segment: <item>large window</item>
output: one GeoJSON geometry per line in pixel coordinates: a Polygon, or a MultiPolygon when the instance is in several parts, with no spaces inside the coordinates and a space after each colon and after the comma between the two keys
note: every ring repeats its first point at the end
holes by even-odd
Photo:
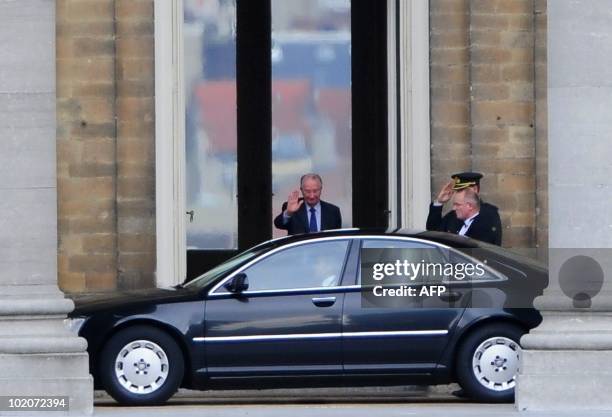
{"type": "Polygon", "coordinates": [[[188,249],[234,249],[238,247],[237,186],[237,135],[236,62],[236,0],[184,0],[184,76],[186,112],[185,138],[186,172],[185,184],[186,190],[186,236],[188,249]]]}

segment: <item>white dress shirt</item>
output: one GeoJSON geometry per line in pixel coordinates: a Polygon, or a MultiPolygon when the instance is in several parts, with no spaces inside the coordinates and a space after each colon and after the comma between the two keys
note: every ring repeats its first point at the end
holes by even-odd
{"type": "Polygon", "coordinates": [[[476,217],[478,216],[479,212],[477,212],[472,216],[464,221],[464,224],[458,233],[458,234],[463,236],[466,234],[475,218],[476,217]]]}

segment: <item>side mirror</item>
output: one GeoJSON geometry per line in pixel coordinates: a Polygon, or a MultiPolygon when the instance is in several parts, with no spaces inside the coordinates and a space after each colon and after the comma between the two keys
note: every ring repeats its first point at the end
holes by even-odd
{"type": "Polygon", "coordinates": [[[247,290],[249,286],[248,281],[247,275],[244,273],[240,273],[231,278],[228,282],[223,285],[229,292],[234,293],[240,293],[247,290]]]}

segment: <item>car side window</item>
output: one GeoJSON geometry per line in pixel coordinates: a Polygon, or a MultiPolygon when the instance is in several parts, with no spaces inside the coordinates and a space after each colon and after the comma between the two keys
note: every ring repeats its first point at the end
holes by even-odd
{"type": "MultiPolygon", "coordinates": [[[[389,261],[383,258],[384,251],[390,249],[402,249],[402,261],[406,260],[407,262],[415,264],[442,264],[446,262],[447,256],[440,248],[426,243],[410,240],[376,239],[365,239],[362,244],[362,249],[380,249],[380,255],[376,262],[389,261]]],[[[441,277],[435,276],[435,272],[432,268],[433,275],[424,281],[439,279],[441,277]]],[[[360,284],[361,280],[361,263],[360,261],[357,283],[360,284]]]]}
{"type": "MultiPolygon", "coordinates": [[[[463,255],[453,249],[447,249],[423,242],[405,240],[375,239],[363,241],[362,248],[371,249],[381,249],[380,260],[382,262],[383,249],[410,249],[402,252],[402,259],[416,265],[420,263],[424,272],[419,275],[417,282],[426,283],[457,283],[498,281],[504,279],[501,275],[497,275],[476,260],[463,255]]],[[[358,283],[360,283],[361,271],[358,273],[358,283]]]]}
{"type": "Polygon", "coordinates": [[[295,246],[276,253],[254,264],[243,271],[247,275],[249,286],[248,291],[274,290],[308,288],[329,287],[339,285],[349,243],[348,239],[339,241],[331,241],[317,242],[295,246]]]}
{"type": "Polygon", "coordinates": [[[484,263],[475,260],[467,257],[455,251],[450,251],[450,262],[455,266],[455,270],[458,271],[457,265],[458,266],[463,264],[461,276],[455,277],[456,281],[459,277],[463,281],[474,282],[483,282],[504,280],[506,278],[498,272],[494,273],[486,267],[484,263]],[[468,269],[469,265],[473,266],[468,269]]]}

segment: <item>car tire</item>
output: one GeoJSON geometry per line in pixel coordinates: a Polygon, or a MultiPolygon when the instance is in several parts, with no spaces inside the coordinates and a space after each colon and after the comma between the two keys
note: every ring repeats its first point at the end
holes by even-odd
{"type": "Polygon", "coordinates": [[[111,338],[102,350],[99,372],[103,387],[119,404],[132,405],[156,405],[165,403],[177,390],[183,378],[184,370],[184,359],[180,348],[172,337],[163,331],[149,326],[135,326],[121,330],[111,338]]]}
{"type": "Polygon", "coordinates": [[[512,402],[514,398],[514,389],[519,369],[521,350],[519,342],[521,337],[526,331],[521,328],[512,324],[498,323],[479,328],[469,334],[461,344],[457,354],[456,371],[458,382],[469,397],[482,402],[512,402]]]}

